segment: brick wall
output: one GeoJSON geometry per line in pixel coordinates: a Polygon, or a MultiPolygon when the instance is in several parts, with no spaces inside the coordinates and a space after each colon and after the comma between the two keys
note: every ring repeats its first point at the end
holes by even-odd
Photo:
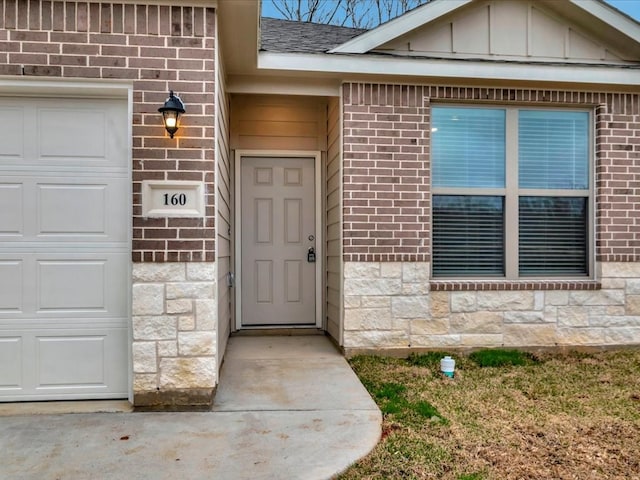
{"type": "Polygon", "coordinates": [[[596,213],[598,229],[596,239],[596,257],[599,261],[622,262],[636,262],[640,260],[640,97],[636,95],[607,95],[605,102],[600,94],[600,105],[596,110],[596,213]]]}
{"type": "Polygon", "coordinates": [[[214,58],[215,15],[213,9],[200,7],[138,5],[114,3],[25,0],[4,0],[0,5],[0,76],[83,79],[126,79],[133,83],[133,260],[137,262],[214,261],[215,239],[214,172],[214,58]],[[206,217],[197,219],[161,218],[146,219],[141,217],[141,182],[151,180],[194,180],[207,182],[206,217]],[[170,139],[164,129],[157,109],[167,97],[169,89],[173,89],[185,101],[187,112],[175,139],[170,139]]]}
{"type": "Polygon", "coordinates": [[[345,84],[343,92],[343,184],[343,249],[345,261],[427,261],[429,257],[429,221],[430,201],[429,196],[430,174],[428,162],[428,108],[424,108],[422,87],[366,84],[345,84]]]}
{"type": "Polygon", "coordinates": [[[388,262],[411,261],[430,261],[430,189],[429,141],[430,133],[429,104],[435,101],[467,101],[519,105],[591,107],[595,110],[596,230],[596,260],[603,262],[640,262],[640,100],[639,95],[595,92],[392,85],[351,83],[343,85],[344,143],[344,243],[344,261],[349,262],[376,261],[388,262]]]}

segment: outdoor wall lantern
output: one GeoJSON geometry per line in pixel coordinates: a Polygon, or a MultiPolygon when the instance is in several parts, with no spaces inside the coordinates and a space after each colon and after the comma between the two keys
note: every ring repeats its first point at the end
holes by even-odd
{"type": "Polygon", "coordinates": [[[157,110],[162,113],[164,126],[172,139],[179,127],[179,116],[185,112],[184,104],[180,98],[174,94],[173,90],[170,90],[169,96],[162,107],[157,110]]]}

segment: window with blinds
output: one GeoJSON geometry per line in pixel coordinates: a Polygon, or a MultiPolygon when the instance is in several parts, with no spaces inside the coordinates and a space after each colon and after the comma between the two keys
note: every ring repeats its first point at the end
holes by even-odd
{"type": "Polygon", "coordinates": [[[590,133],[591,115],[586,111],[504,108],[481,108],[457,106],[437,106],[432,108],[431,140],[433,209],[432,216],[433,277],[496,278],[584,277],[590,275],[590,233],[589,216],[591,201],[590,133]]]}

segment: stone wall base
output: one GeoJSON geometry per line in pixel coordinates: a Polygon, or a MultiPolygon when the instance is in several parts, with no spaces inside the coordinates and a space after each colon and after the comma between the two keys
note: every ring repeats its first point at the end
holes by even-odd
{"type": "Polygon", "coordinates": [[[344,267],[344,347],[348,352],[385,350],[414,351],[421,349],[441,350],[498,347],[506,348],[547,347],[567,348],[630,345],[640,345],[640,262],[598,262],[595,278],[581,282],[536,281],[530,284],[519,282],[515,285],[503,281],[499,284],[467,281],[461,283],[461,289],[431,290],[430,264],[423,262],[345,262],[344,267]]]}
{"type": "Polygon", "coordinates": [[[175,262],[171,263],[133,263],[132,324],[133,390],[135,407],[150,410],[206,410],[211,406],[212,393],[217,383],[218,362],[217,339],[216,263],[200,263],[175,262]]]}
{"type": "Polygon", "coordinates": [[[163,411],[167,412],[190,411],[209,411],[212,407],[216,388],[206,388],[204,389],[186,389],[163,391],[137,392],[134,395],[134,407],[135,411],[163,411]]]}

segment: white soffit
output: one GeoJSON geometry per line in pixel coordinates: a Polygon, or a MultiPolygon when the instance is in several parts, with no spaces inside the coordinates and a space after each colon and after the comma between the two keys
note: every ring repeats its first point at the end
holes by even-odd
{"type": "Polygon", "coordinates": [[[471,3],[475,0],[434,0],[426,4],[408,12],[333,49],[328,53],[365,53],[397,37],[426,24],[461,7],[471,3]]]}
{"type": "Polygon", "coordinates": [[[267,76],[268,75],[230,75],[227,79],[227,91],[231,93],[254,94],[301,95],[324,96],[338,96],[340,92],[341,82],[333,76],[328,78],[315,75],[311,78],[307,77],[267,76]]]}
{"type": "Polygon", "coordinates": [[[216,12],[218,31],[218,41],[221,48],[225,66],[225,71],[227,75],[253,70],[256,64],[256,56],[259,49],[260,21],[260,2],[256,0],[219,0],[216,12]]]}
{"type": "Polygon", "coordinates": [[[393,77],[407,76],[428,78],[471,78],[493,80],[512,80],[614,85],[640,85],[640,69],[572,64],[573,65],[550,65],[539,63],[492,62],[440,59],[387,57],[383,56],[296,54],[265,52],[260,52],[258,59],[258,68],[269,70],[286,70],[292,72],[330,72],[336,74],[380,75],[380,81],[393,77]]]}

